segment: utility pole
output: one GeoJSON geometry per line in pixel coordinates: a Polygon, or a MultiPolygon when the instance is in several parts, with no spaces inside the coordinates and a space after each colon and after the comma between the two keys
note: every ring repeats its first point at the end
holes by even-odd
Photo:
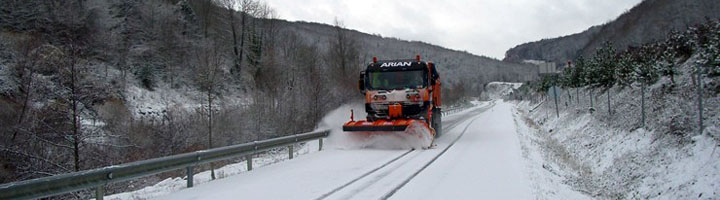
{"type": "Polygon", "coordinates": [[[556,108],[556,114],[559,119],[559,113],[558,102],[557,97],[558,99],[556,88],[556,86],[553,86],[553,90],[554,100],[556,108]]]}
{"type": "Polygon", "coordinates": [[[641,83],[641,104],[642,122],[642,127],[645,128],[645,122],[646,118],[644,104],[645,106],[645,100],[644,102],[645,94],[644,96],[645,90],[645,80],[646,79],[642,78],[641,83]]]}

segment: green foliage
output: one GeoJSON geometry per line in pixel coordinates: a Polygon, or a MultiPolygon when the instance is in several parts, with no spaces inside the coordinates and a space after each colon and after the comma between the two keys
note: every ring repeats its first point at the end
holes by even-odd
{"type": "Polygon", "coordinates": [[[590,59],[589,67],[590,69],[587,78],[590,82],[590,86],[594,88],[609,88],[613,86],[616,82],[616,75],[618,66],[617,57],[616,51],[611,42],[607,42],[605,45],[597,50],[593,58],[590,59]]]}
{"type": "Polygon", "coordinates": [[[704,71],[710,77],[720,76],[720,22],[716,22],[711,25],[705,26],[705,28],[701,28],[698,30],[708,30],[706,31],[702,31],[703,35],[698,37],[698,39],[702,45],[699,64],[703,65],[704,71]]]}
{"type": "Polygon", "coordinates": [[[547,92],[551,87],[558,84],[558,80],[560,79],[559,75],[550,75],[548,76],[544,76],[539,83],[538,87],[536,87],[536,92],[543,93],[547,92]]]}
{"type": "Polygon", "coordinates": [[[643,82],[647,84],[653,83],[658,80],[659,76],[657,72],[653,67],[653,62],[655,59],[655,53],[652,47],[647,45],[636,49],[632,48],[626,53],[630,54],[631,61],[634,65],[632,80],[633,81],[643,82]]]}
{"type": "Polygon", "coordinates": [[[257,66],[259,65],[262,58],[263,48],[262,50],[263,44],[263,39],[261,35],[258,31],[251,29],[248,31],[250,32],[248,38],[249,41],[248,48],[250,52],[251,53],[247,55],[248,62],[253,66],[257,66]]]}
{"type": "Polygon", "coordinates": [[[152,91],[155,85],[155,72],[154,68],[148,65],[144,65],[139,67],[137,71],[135,72],[136,78],[140,81],[141,85],[147,89],[152,91]]]}
{"type": "Polygon", "coordinates": [[[568,67],[564,69],[561,80],[562,80],[561,85],[564,87],[572,88],[579,87],[583,86],[586,82],[585,78],[586,74],[587,62],[582,56],[577,59],[575,64],[573,66],[572,63],[568,67]]]}
{"type": "Polygon", "coordinates": [[[621,86],[621,87],[625,87],[630,86],[633,82],[633,74],[636,68],[638,68],[638,63],[632,61],[632,55],[627,53],[624,53],[619,56],[616,74],[616,78],[617,84],[621,86]]]}
{"type": "Polygon", "coordinates": [[[659,72],[662,76],[667,76],[671,78],[671,82],[674,83],[674,78],[678,73],[677,69],[676,69],[674,60],[677,55],[673,51],[667,51],[672,49],[666,49],[660,53],[658,60],[655,64],[655,67],[659,72]]]}

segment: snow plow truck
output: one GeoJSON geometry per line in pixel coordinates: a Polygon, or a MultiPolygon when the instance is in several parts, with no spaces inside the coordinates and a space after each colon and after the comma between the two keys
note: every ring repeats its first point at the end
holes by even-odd
{"type": "Polygon", "coordinates": [[[377,57],[361,72],[358,84],[359,89],[365,98],[365,111],[367,115],[365,120],[355,120],[351,110],[351,119],[343,125],[343,131],[370,137],[377,135],[392,135],[405,138],[423,148],[432,147],[434,139],[442,134],[441,123],[441,81],[435,65],[431,62],[423,62],[418,54],[415,59],[393,60],[384,60],[378,61],[377,57]]]}

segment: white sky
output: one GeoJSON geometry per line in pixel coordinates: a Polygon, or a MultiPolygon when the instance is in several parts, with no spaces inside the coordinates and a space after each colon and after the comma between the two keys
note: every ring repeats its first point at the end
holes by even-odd
{"type": "Polygon", "coordinates": [[[478,0],[470,1],[448,0],[444,1],[434,0],[322,0],[264,0],[276,11],[280,18],[292,21],[306,21],[332,24],[336,16],[348,28],[371,34],[380,34],[385,37],[394,37],[406,40],[418,40],[457,50],[465,50],[471,53],[502,59],[506,50],[522,43],[567,35],[583,31],[591,26],[601,24],[612,20],[642,0],[478,0]]]}

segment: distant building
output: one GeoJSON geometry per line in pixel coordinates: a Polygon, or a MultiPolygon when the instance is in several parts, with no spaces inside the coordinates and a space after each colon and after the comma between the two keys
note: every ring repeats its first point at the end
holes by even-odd
{"type": "Polygon", "coordinates": [[[550,62],[539,60],[526,60],[522,61],[525,63],[532,64],[538,66],[539,72],[541,76],[545,75],[558,74],[562,72],[562,69],[566,67],[567,66],[564,66],[558,67],[556,63],[554,62],[550,62]]]}

